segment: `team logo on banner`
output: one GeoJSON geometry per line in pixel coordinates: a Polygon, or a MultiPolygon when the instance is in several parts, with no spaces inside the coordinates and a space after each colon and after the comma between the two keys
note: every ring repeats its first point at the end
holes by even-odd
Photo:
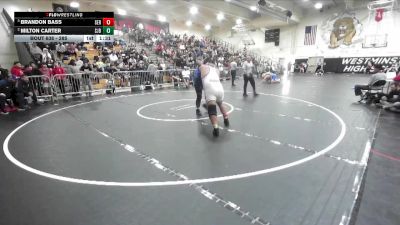
{"type": "Polygon", "coordinates": [[[359,19],[356,16],[354,12],[345,12],[339,13],[334,14],[325,20],[321,22],[321,33],[323,40],[327,43],[327,47],[331,49],[342,48],[350,48],[354,47],[354,44],[361,43],[362,41],[363,26],[359,19]]]}
{"type": "Polygon", "coordinates": [[[383,19],[384,9],[377,9],[376,12],[375,17],[375,21],[378,22],[379,22],[383,19]]]}

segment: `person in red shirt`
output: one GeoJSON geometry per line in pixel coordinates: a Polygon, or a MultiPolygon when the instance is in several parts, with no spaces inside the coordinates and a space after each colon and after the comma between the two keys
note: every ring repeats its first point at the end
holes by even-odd
{"type": "Polygon", "coordinates": [[[42,77],[44,93],[47,95],[50,95],[51,93],[50,79],[53,74],[52,69],[47,67],[47,65],[46,64],[42,64],[41,68],[39,69],[41,73],[44,76],[42,77]]]}
{"type": "Polygon", "coordinates": [[[23,68],[20,62],[16,61],[13,65],[10,71],[12,75],[13,79],[18,79],[22,76],[24,75],[23,68]]]}
{"type": "MultiPolygon", "coordinates": [[[[62,67],[60,62],[57,62],[53,70],[54,80],[59,88],[62,94],[65,94],[65,83],[64,83],[66,76],[66,72],[64,68],[62,67]]],[[[62,96],[65,97],[65,95],[62,96]]]]}

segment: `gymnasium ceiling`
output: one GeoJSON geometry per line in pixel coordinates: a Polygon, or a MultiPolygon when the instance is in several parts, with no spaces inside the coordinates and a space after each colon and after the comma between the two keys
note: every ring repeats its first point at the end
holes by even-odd
{"type": "MultiPolygon", "coordinates": [[[[335,6],[344,6],[346,3],[351,4],[355,1],[369,1],[367,0],[266,0],[266,6],[258,7],[255,11],[251,10],[251,6],[258,6],[258,0],[152,0],[156,3],[150,4],[151,0],[83,0],[79,0],[81,11],[88,10],[99,10],[104,11],[121,9],[126,10],[127,14],[152,19],[157,19],[159,14],[165,16],[168,22],[183,26],[187,20],[192,21],[194,27],[203,29],[206,24],[210,24],[213,29],[218,28],[230,28],[236,25],[236,19],[240,18],[248,27],[255,28],[267,28],[280,26],[284,26],[291,23],[297,23],[308,10],[316,10],[313,5],[317,2],[323,3],[324,8],[335,6]],[[190,8],[195,5],[198,9],[198,13],[195,15],[190,14],[190,8]],[[224,19],[220,21],[217,20],[217,14],[222,12],[224,15],[224,19]],[[287,11],[291,11],[293,15],[288,21],[286,15],[287,11]]],[[[56,1],[62,3],[69,3],[69,1],[56,1]]]]}

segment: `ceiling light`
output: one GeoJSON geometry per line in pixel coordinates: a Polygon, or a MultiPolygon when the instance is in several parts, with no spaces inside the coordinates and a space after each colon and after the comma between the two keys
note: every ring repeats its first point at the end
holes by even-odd
{"type": "Polygon", "coordinates": [[[321,9],[323,6],[323,4],[319,2],[317,3],[313,6],[317,9],[321,9]]]}
{"type": "Polygon", "coordinates": [[[227,2],[231,2],[231,0],[224,0],[227,2]]]}
{"type": "Polygon", "coordinates": [[[243,22],[242,19],[240,19],[240,18],[236,20],[236,24],[241,24],[243,22]]]}
{"type": "Polygon", "coordinates": [[[196,6],[192,6],[190,9],[190,13],[193,15],[197,14],[198,12],[198,8],[196,6]]]}
{"type": "Polygon", "coordinates": [[[187,22],[186,20],[186,26],[192,26],[192,21],[188,20],[187,22]]]}
{"type": "Polygon", "coordinates": [[[126,15],[127,14],[126,10],[121,9],[117,9],[118,14],[122,15],[126,15]]]}
{"type": "Polygon", "coordinates": [[[217,14],[217,20],[220,21],[224,19],[225,18],[223,12],[222,14],[221,12],[217,14]]]}
{"type": "Polygon", "coordinates": [[[79,2],[76,2],[74,1],[70,3],[70,6],[74,8],[79,8],[80,5],[79,2]]]}
{"type": "Polygon", "coordinates": [[[256,11],[257,9],[257,7],[255,6],[251,6],[250,9],[252,11],[256,11]]]}
{"type": "Polygon", "coordinates": [[[147,0],[145,1],[149,4],[154,4],[158,1],[154,0],[147,0]]]}
{"type": "Polygon", "coordinates": [[[158,15],[158,20],[161,22],[166,22],[166,17],[162,15],[158,15]]]}
{"type": "Polygon", "coordinates": [[[211,25],[207,24],[206,26],[205,24],[205,30],[210,30],[211,29],[211,25]]]}

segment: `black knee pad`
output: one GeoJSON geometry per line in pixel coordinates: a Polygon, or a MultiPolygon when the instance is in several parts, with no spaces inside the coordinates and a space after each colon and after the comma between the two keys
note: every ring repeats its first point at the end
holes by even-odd
{"type": "Polygon", "coordinates": [[[216,105],[212,104],[214,105],[208,105],[208,112],[209,116],[216,115],[217,115],[217,109],[216,105]]]}

